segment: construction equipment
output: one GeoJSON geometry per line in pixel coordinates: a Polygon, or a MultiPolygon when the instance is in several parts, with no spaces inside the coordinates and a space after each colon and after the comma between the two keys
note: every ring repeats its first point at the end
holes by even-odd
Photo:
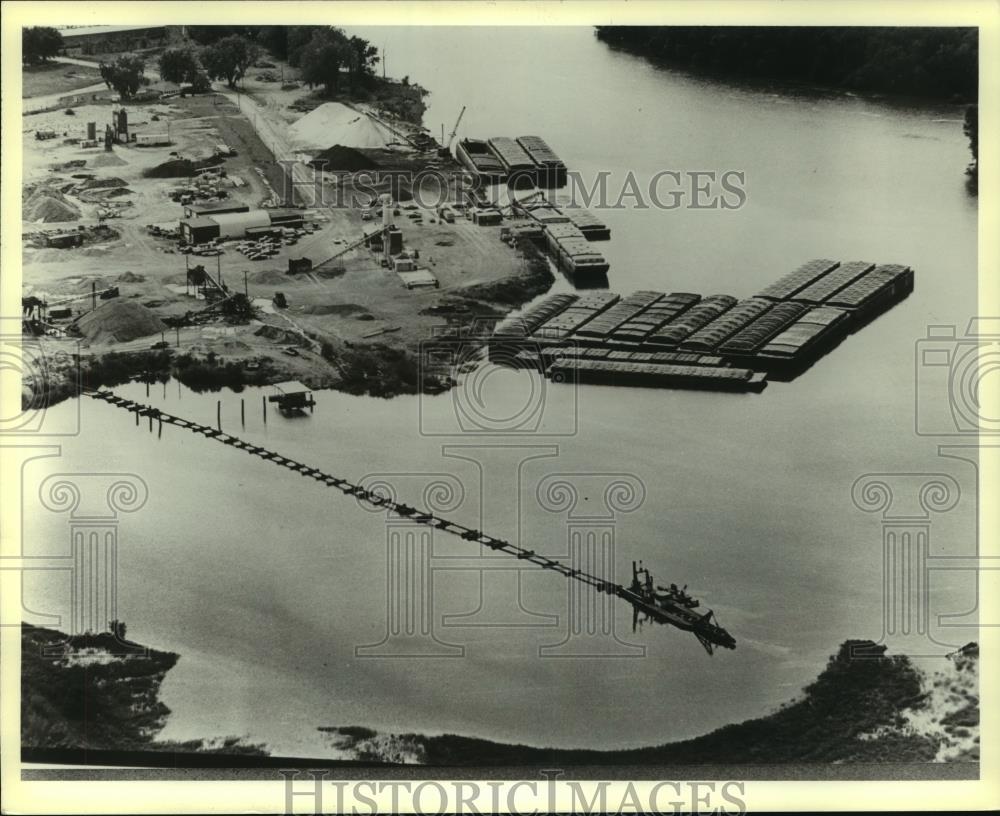
{"type": "Polygon", "coordinates": [[[450,149],[467,106],[463,106],[457,118],[452,131],[446,143],[438,151],[438,155],[442,157],[450,156],[450,149]]]}

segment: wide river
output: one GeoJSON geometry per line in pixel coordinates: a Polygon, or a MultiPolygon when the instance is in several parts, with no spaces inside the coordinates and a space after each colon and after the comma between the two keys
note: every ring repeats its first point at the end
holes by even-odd
{"type": "MultiPolygon", "coordinates": [[[[355,647],[382,641],[387,625],[387,538],[396,528],[337,491],[170,426],[159,439],[124,412],[87,399],[58,405],[47,420],[69,427],[80,411],[82,434],[61,439],[62,457],[35,461],[24,470],[29,485],[54,472],[138,473],[150,490],[144,509],[121,518],[118,601],[130,638],[181,654],[162,691],[172,713],[164,738],[245,734],[284,754],[325,753],[317,726],[362,725],[401,732],[453,733],[539,745],[615,748],[674,740],[767,713],[802,690],[844,639],[882,635],[882,517],[854,507],[850,487],[863,473],[951,473],[964,491],[956,508],[933,519],[932,554],[967,555],[975,551],[973,467],[938,455],[939,438],[915,434],[915,405],[935,375],[937,407],[946,401],[938,369],[916,365],[917,343],[932,325],[956,325],[959,337],[976,309],[977,207],[963,185],[969,154],[960,108],[871,100],[845,94],[740,86],[693,77],[608,48],[588,28],[358,29],[387,53],[390,75],[408,76],[431,90],[425,122],[435,135],[467,106],[458,136],[539,134],[585,179],[607,170],[612,191],[630,173],[647,180],[660,170],[745,172],[746,205],[738,209],[625,209],[602,212],[614,235],[605,245],[613,290],[721,292],[744,297],[811,257],[905,263],[916,270],[916,292],[792,383],[772,383],[760,396],[550,385],[529,374],[500,373],[449,395],[381,400],[319,392],[314,415],[297,420],[261,416],[261,391],[197,395],[172,384],[152,387],[151,403],[212,425],[220,397],[225,429],[343,477],[383,474],[411,504],[421,504],[426,481],[453,476],[464,490],[450,516],[564,559],[570,525],[612,529],[616,579],[629,581],[632,560],[642,558],[659,580],[687,583],[738,640],[739,648],[708,657],[690,634],[648,624],[633,635],[629,607],[615,604],[617,640],[569,637],[567,581],[543,571],[479,570],[476,546],[436,535],[431,559],[433,594],[404,603],[429,603],[433,648],[453,658],[364,656],[355,647]],[[461,431],[501,426],[533,399],[542,407],[539,430],[498,436],[461,431]],[[577,486],[572,510],[538,500],[554,479],[577,486]],[[640,484],[637,507],[603,499],[607,481],[640,484]],[[240,429],[240,399],[247,401],[246,429],[240,429]]],[[[64,546],[67,518],[39,508],[30,487],[25,498],[25,548],[40,555],[64,546]]],[[[952,571],[934,576],[931,615],[966,612],[975,603],[970,575],[952,571]]],[[[25,583],[33,609],[59,609],[60,587],[32,575],[25,583]]],[[[964,644],[974,631],[934,629],[944,643],[964,644]]],[[[384,652],[419,651],[431,638],[417,638],[411,649],[390,640],[384,652]]],[[[949,413],[941,410],[932,431],[955,430],[949,413]]],[[[130,385],[119,392],[145,400],[145,385],[130,385]]]]}

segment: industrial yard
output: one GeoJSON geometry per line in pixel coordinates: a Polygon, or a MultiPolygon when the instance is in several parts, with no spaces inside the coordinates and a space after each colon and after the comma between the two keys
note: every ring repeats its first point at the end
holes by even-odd
{"type": "MultiPolygon", "coordinates": [[[[70,94],[43,112],[24,115],[23,282],[24,311],[33,331],[68,349],[82,346],[83,366],[110,352],[140,353],[154,348],[244,370],[246,383],[299,378],[313,386],[388,394],[418,390],[416,356],[421,343],[445,325],[463,325],[482,317],[495,318],[546,290],[554,279],[539,252],[503,232],[501,216],[480,218],[455,194],[444,209],[414,200],[409,190],[371,175],[356,189],[350,173],[360,170],[459,173],[461,168],[415,125],[371,106],[312,102],[307,89],[262,75],[246,79],[238,94],[225,90],[192,96],[159,90],[155,101],[120,105],[103,93],[70,94]]],[[[447,387],[447,377],[424,384],[433,388],[447,387]]],[[[49,383],[48,395],[65,393],[58,383],[49,383]]]]}

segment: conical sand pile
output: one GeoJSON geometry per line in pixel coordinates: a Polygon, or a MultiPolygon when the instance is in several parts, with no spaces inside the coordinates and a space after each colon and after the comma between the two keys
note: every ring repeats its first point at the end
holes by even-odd
{"type": "Polygon", "coordinates": [[[325,103],[296,121],[289,129],[289,141],[297,152],[318,152],[336,145],[354,148],[382,149],[398,139],[388,129],[380,125],[366,115],[339,103],[325,103]]]}

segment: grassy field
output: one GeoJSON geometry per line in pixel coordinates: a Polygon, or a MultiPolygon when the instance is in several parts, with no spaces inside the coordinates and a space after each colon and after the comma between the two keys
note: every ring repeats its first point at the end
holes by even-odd
{"type": "Polygon", "coordinates": [[[67,93],[102,81],[98,70],[64,63],[50,63],[37,66],[25,67],[22,71],[22,98],[31,98],[63,92],[67,93]]]}

